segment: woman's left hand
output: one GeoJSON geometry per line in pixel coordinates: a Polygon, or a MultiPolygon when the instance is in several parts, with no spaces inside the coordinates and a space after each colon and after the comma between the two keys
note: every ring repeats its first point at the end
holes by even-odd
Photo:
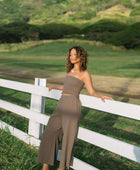
{"type": "Polygon", "coordinates": [[[113,98],[106,96],[103,95],[100,97],[103,102],[105,102],[105,100],[103,99],[114,100],[113,98]]]}

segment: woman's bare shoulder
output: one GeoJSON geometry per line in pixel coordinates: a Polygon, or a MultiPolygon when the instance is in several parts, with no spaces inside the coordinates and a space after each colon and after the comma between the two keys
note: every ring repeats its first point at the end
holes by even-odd
{"type": "Polygon", "coordinates": [[[82,76],[83,78],[91,75],[90,74],[86,69],[84,72],[83,70],[82,76]]]}
{"type": "Polygon", "coordinates": [[[86,79],[90,77],[90,73],[86,70],[82,71],[82,72],[80,77],[83,82],[86,82],[86,79]]]}

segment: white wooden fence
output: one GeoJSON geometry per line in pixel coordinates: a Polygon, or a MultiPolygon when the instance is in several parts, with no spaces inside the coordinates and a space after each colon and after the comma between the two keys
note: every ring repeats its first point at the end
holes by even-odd
{"type": "MultiPolygon", "coordinates": [[[[33,145],[37,147],[40,145],[40,138],[42,134],[43,130],[42,125],[46,125],[48,121],[49,116],[43,114],[44,112],[45,101],[45,97],[46,97],[58,100],[60,99],[62,91],[58,90],[52,90],[49,92],[46,86],[46,79],[35,78],[35,85],[30,84],[13,81],[10,80],[0,79],[0,86],[3,87],[13,89],[19,91],[25,92],[31,94],[31,104],[30,109],[25,108],[8,102],[0,99],[0,108],[2,108],[9,111],[27,118],[29,119],[29,123],[28,134],[16,128],[11,126],[4,122],[0,120],[0,128],[4,128],[8,127],[12,135],[17,137],[27,143],[33,145]]],[[[79,128],[78,134],[77,138],[112,152],[120,155],[124,157],[137,162],[140,163],[140,147],[115,139],[87,129],[80,127],[79,128]]],[[[100,98],[97,98],[92,96],[80,94],[79,98],[80,98],[82,105],[89,108],[95,109],[106,112],[109,114],[113,114],[129,118],[131,119],[140,120],[140,105],[130,104],[117,101],[106,100],[103,103],[100,98]]],[[[73,165],[70,167],[77,170],[91,170],[98,169],[74,157],[73,158],[73,165]]],[[[61,151],[59,149],[57,160],[60,160],[61,151]]]]}

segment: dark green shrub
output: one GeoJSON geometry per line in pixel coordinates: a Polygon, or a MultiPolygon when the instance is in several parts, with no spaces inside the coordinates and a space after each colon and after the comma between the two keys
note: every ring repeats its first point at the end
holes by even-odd
{"type": "Polygon", "coordinates": [[[101,20],[97,22],[96,23],[89,26],[81,30],[82,33],[97,32],[117,32],[122,30],[126,28],[127,26],[126,24],[115,21],[113,21],[104,19],[102,20],[101,20]]]}
{"type": "Polygon", "coordinates": [[[94,32],[92,33],[90,32],[85,35],[85,39],[98,41],[102,41],[103,42],[107,39],[112,37],[113,33],[109,32],[94,32]]]}
{"type": "Polygon", "coordinates": [[[139,22],[137,23],[136,23],[130,26],[126,29],[117,33],[111,38],[105,41],[107,43],[108,43],[119,46],[125,46],[127,49],[134,48],[132,49],[136,48],[140,48],[140,22],[139,22]]]}
{"type": "Polygon", "coordinates": [[[36,25],[31,25],[24,22],[12,22],[14,23],[7,24],[3,26],[1,26],[0,31],[0,43],[7,43],[20,42],[28,40],[32,39],[30,40],[38,39],[38,37],[39,27],[35,26],[36,25]]]}
{"type": "Polygon", "coordinates": [[[112,21],[107,19],[104,19],[99,21],[94,24],[88,26],[81,30],[81,33],[85,34],[85,38],[90,40],[103,41],[103,42],[107,39],[112,37],[114,33],[119,32],[121,30],[122,30],[126,29],[127,25],[116,21],[112,21]]]}
{"type": "Polygon", "coordinates": [[[21,42],[21,38],[19,37],[21,37],[18,33],[14,33],[7,29],[0,28],[0,43],[10,43],[21,42]]]}
{"type": "Polygon", "coordinates": [[[20,42],[30,40],[35,40],[40,38],[41,39],[56,39],[64,37],[64,35],[78,34],[80,32],[79,28],[77,28],[73,26],[69,25],[52,23],[53,24],[48,24],[41,26],[37,26],[28,24],[24,22],[16,22],[8,24],[1,26],[0,31],[0,43],[5,43],[20,42]]]}
{"type": "Polygon", "coordinates": [[[62,24],[52,23],[50,24],[48,24],[41,26],[40,31],[39,38],[42,39],[55,39],[62,38],[65,36],[63,35],[68,35],[75,34],[80,32],[79,28],[75,27],[71,25],[62,24]]]}

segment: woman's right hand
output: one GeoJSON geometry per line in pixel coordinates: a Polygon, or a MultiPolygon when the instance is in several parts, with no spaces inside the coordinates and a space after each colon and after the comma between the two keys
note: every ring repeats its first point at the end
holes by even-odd
{"type": "Polygon", "coordinates": [[[48,86],[50,92],[51,89],[63,90],[63,85],[58,85],[60,86],[48,86]]]}
{"type": "Polygon", "coordinates": [[[50,92],[51,88],[52,89],[54,88],[51,86],[48,87],[50,92]]]}

